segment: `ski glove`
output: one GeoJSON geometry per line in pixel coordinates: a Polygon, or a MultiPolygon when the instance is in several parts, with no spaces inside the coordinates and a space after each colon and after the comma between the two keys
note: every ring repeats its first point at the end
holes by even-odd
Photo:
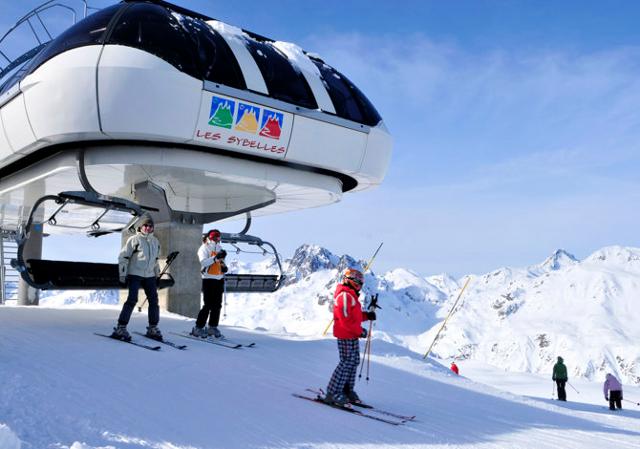
{"type": "Polygon", "coordinates": [[[126,284],[127,279],[126,275],[121,275],[119,278],[120,285],[121,284],[126,284]]]}
{"type": "Polygon", "coordinates": [[[609,400],[608,396],[605,396],[605,400],[608,401],[609,400]]]}
{"type": "Polygon", "coordinates": [[[226,258],[227,254],[227,252],[223,249],[215,255],[216,260],[222,260],[226,258]]]}
{"type": "Polygon", "coordinates": [[[366,329],[365,328],[361,328],[361,331],[360,338],[367,338],[368,333],[366,329]]]}
{"type": "Polygon", "coordinates": [[[367,320],[371,321],[375,321],[376,319],[376,313],[374,312],[364,312],[364,314],[363,314],[367,319],[367,320]]]}

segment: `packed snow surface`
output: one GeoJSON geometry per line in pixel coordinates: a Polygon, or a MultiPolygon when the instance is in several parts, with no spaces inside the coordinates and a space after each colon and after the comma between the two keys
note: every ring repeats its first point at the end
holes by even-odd
{"type": "MultiPolygon", "coordinates": [[[[298,448],[568,448],[637,448],[640,437],[640,408],[633,406],[616,413],[608,412],[598,383],[576,380],[574,385],[582,394],[568,394],[573,402],[561,403],[551,400],[551,380],[530,374],[517,376],[460,362],[463,376],[477,372],[482,384],[454,374],[437,362],[427,360],[400,346],[373,339],[369,383],[361,379],[356,385],[361,396],[374,405],[392,411],[417,415],[416,421],[395,427],[293,397],[292,392],[304,393],[306,387],[324,387],[338,359],[334,338],[304,338],[223,326],[224,334],[238,340],[256,342],[256,347],[233,350],[170,335],[190,328],[194,321],[168,314],[162,315],[161,326],[166,335],[190,346],[183,352],[165,346],[158,353],[93,335],[94,331],[108,332],[117,318],[118,306],[84,306],[58,308],[5,306],[0,309],[0,351],[3,359],[0,374],[0,448],[5,449],[115,449],[298,448]]],[[[147,320],[143,313],[136,313],[129,328],[143,330],[147,320]]],[[[640,399],[639,388],[629,387],[624,394],[629,398],[640,399]]]]}
{"type": "MultiPolygon", "coordinates": [[[[223,333],[242,342],[256,342],[256,347],[233,350],[169,334],[190,329],[194,320],[164,313],[160,325],[167,338],[190,346],[185,352],[165,346],[158,353],[93,335],[97,331],[109,334],[119,312],[117,291],[47,292],[41,296],[41,307],[0,306],[0,449],[56,449],[361,448],[616,448],[640,448],[640,359],[637,297],[640,286],[640,248],[605,247],[581,261],[560,249],[540,263],[522,268],[503,267],[486,274],[455,279],[445,274],[424,277],[403,267],[383,274],[367,273],[363,301],[377,293],[381,307],[374,329],[369,381],[365,370],[356,387],[363,399],[383,409],[417,416],[417,420],[395,427],[293,397],[309,387],[324,388],[337,362],[336,344],[331,334],[321,336],[329,321],[333,289],[345,266],[362,267],[367,263],[314,245],[304,245],[283,265],[287,276],[284,287],[274,294],[228,294],[222,322],[223,333]],[[624,411],[609,412],[601,390],[605,372],[613,372],[624,382],[625,394],[624,411]],[[568,403],[557,402],[549,373],[557,355],[563,356],[569,370],[568,403]],[[422,357],[469,277],[469,284],[428,359],[422,357]],[[447,368],[451,360],[456,360],[463,376],[454,376],[447,368]]],[[[276,272],[275,264],[269,259],[250,264],[241,255],[228,261],[232,271],[276,272]]],[[[146,315],[136,311],[129,329],[144,331],[146,315]]]]}

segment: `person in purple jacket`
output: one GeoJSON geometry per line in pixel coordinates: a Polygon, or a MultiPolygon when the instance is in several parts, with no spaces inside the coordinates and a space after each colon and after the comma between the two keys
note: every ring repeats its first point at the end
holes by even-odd
{"type": "Polygon", "coordinates": [[[617,405],[618,410],[622,408],[622,404],[623,396],[622,386],[618,379],[613,375],[613,374],[609,373],[606,375],[606,379],[604,383],[603,390],[605,396],[605,400],[609,400],[609,410],[615,410],[617,405]]]}

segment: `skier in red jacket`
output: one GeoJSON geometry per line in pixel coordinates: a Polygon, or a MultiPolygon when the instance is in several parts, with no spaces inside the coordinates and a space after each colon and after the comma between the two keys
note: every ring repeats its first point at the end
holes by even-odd
{"type": "Polygon", "coordinates": [[[450,369],[456,374],[459,375],[459,369],[455,362],[452,362],[451,365],[450,369]]]}
{"type": "Polygon", "coordinates": [[[360,399],[354,390],[357,369],[360,361],[359,343],[358,338],[367,338],[367,330],[360,325],[364,321],[376,319],[375,312],[362,311],[362,306],[358,298],[359,294],[364,282],[364,275],[359,271],[352,268],[347,268],[343,275],[341,284],[337,286],[334,296],[334,322],[333,333],[337,339],[340,360],[331,377],[324,400],[328,404],[343,406],[348,403],[360,403],[360,399]]]}

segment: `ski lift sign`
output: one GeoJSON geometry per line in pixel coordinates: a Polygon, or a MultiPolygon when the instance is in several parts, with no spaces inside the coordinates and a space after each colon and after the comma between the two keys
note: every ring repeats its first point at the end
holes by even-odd
{"type": "Polygon", "coordinates": [[[194,139],[211,145],[233,150],[258,154],[269,157],[284,158],[286,153],[292,126],[293,117],[290,113],[232,98],[205,93],[198,125],[195,132],[194,139]]]}

